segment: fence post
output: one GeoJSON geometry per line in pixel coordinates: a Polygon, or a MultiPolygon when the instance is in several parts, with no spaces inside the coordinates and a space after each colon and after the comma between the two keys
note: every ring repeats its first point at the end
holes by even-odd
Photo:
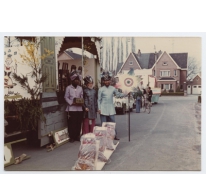
{"type": "Polygon", "coordinates": [[[198,103],[201,103],[201,96],[198,96],[198,103]]]}

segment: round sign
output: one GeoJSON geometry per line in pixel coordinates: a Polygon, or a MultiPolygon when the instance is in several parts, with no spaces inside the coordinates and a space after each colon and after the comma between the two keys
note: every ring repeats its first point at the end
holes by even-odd
{"type": "Polygon", "coordinates": [[[128,87],[131,87],[132,86],[134,82],[132,78],[126,78],[124,81],[124,85],[128,87]]]}

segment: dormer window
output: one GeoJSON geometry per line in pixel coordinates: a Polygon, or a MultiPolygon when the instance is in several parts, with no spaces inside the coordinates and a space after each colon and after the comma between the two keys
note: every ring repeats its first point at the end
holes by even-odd
{"type": "Polygon", "coordinates": [[[161,65],[166,66],[168,65],[167,62],[162,62],[164,63],[161,65]]]}
{"type": "Polygon", "coordinates": [[[129,65],[133,65],[133,61],[131,61],[130,60],[129,65]]]}

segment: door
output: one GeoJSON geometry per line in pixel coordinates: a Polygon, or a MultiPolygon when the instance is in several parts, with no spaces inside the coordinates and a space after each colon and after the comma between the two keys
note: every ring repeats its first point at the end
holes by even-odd
{"type": "Polygon", "coordinates": [[[187,94],[191,94],[191,85],[188,85],[187,88],[187,94]]]}
{"type": "Polygon", "coordinates": [[[56,64],[55,47],[55,37],[43,37],[43,40],[41,42],[41,55],[45,54],[45,49],[47,49],[54,52],[54,53],[49,56],[43,60],[42,61],[42,69],[43,73],[46,73],[47,77],[46,81],[43,83],[42,87],[43,87],[42,91],[45,92],[56,92],[56,64]]]}
{"type": "Polygon", "coordinates": [[[195,85],[191,88],[193,88],[192,94],[201,94],[201,85],[195,85]]]}

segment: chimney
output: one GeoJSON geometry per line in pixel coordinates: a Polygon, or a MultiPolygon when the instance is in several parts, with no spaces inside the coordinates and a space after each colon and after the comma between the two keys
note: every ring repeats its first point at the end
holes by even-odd
{"type": "Polygon", "coordinates": [[[158,56],[157,58],[158,55],[156,51],[155,51],[154,55],[155,57],[155,61],[156,63],[158,56]]]}
{"type": "Polygon", "coordinates": [[[142,56],[141,55],[141,52],[139,48],[138,50],[138,57],[142,56]]]}
{"type": "Polygon", "coordinates": [[[162,53],[162,51],[160,49],[158,53],[158,59],[162,53]]]}

